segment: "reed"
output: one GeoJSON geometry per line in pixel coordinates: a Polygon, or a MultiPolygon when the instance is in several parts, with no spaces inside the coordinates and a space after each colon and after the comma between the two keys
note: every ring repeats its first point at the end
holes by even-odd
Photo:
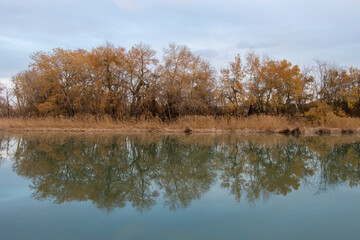
{"type": "Polygon", "coordinates": [[[336,117],[329,119],[324,123],[317,125],[302,119],[296,120],[278,116],[274,116],[258,115],[260,116],[240,117],[224,117],[202,116],[185,116],[170,122],[165,122],[158,118],[146,119],[130,119],[122,121],[117,121],[108,117],[103,117],[99,119],[94,117],[80,116],[72,118],[14,118],[0,118],[0,130],[21,130],[62,131],[152,131],[179,132],[188,129],[193,132],[207,132],[248,130],[270,132],[280,132],[287,129],[304,128],[336,128],[342,131],[356,131],[360,126],[360,118],[344,118],[336,117]]]}

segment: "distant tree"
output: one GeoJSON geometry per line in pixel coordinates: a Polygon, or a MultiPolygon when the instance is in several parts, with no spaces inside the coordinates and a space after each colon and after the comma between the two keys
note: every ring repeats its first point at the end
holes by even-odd
{"type": "Polygon", "coordinates": [[[267,60],[262,67],[260,74],[260,77],[264,83],[266,99],[265,104],[266,109],[266,113],[274,113],[279,114],[290,113],[290,106],[295,106],[296,110],[299,110],[299,104],[304,96],[306,87],[307,88],[307,83],[311,82],[311,78],[304,78],[300,71],[299,67],[296,65],[292,66],[292,64],[286,60],[278,61],[271,60],[267,60]]]}
{"type": "Polygon", "coordinates": [[[360,116],[360,69],[354,68],[350,68],[348,74],[349,82],[350,80],[349,88],[342,91],[342,95],[343,99],[347,101],[347,106],[350,110],[350,113],[357,116],[360,116]]]}
{"type": "Polygon", "coordinates": [[[169,119],[182,115],[193,114],[204,114],[208,113],[213,103],[214,97],[215,81],[214,72],[209,63],[208,63],[200,57],[193,54],[187,46],[179,46],[171,43],[168,48],[164,50],[163,63],[159,69],[162,98],[165,113],[169,119]]]}
{"type": "Polygon", "coordinates": [[[126,62],[125,66],[126,72],[126,85],[130,95],[130,116],[137,116],[141,115],[145,111],[155,114],[156,110],[155,111],[156,106],[154,106],[156,99],[156,94],[154,86],[157,80],[154,73],[155,67],[158,63],[158,59],[156,57],[156,52],[149,46],[141,43],[132,47],[126,54],[126,62]]]}
{"type": "Polygon", "coordinates": [[[332,107],[334,110],[339,109],[349,114],[359,115],[360,106],[359,103],[360,91],[359,93],[360,81],[360,73],[359,69],[350,67],[352,68],[347,69],[327,64],[326,62],[316,61],[317,65],[317,69],[319,90],[319,99],[332,107]]]}
{"type": "Polygon", "coordinates": [[[8,109],[8,105],[6,104],[7,102],[6,100],[7,96],[7,92],[5,88],[5,87],[0,84],[0,116],[2,117],[6,116],[6,110],[8,109]]]}
{"type": "Polygon", "coordinates": [[[223,96],[226,100],[229,106],[230,112],[238,116],[240,109],[240,105],[245,105],[246,97],[246,90],[244,84],[246,73],[239,54],[235,58],[235,62],[230,62],[228,67],[220,70],[221,75],[220,77],[221,85],[223,96]]]}
{"type": "Polygon", "coordinates": [[[260,77],[261,67],[262,65],[261,58],[253,52],[249,52],[246,56],[246,63],[245,70],[248,76],[247,85],[246,87],[248,91],[248,96],[249,108],[248,113],[249,115],[255,113],[261,113],[265,110],[263,110],[264,104],[264,87],[260,77]]]}
{"type": "Polygon", "coordinates": [[[135,45],[129,50],[107,43],[88,51],[56,48],[49,52],[37,52],[32,55],[29,68],[15,75],[12,79],[14,89],[3,94],[0,102],[2,116],[9,116],[16,112],[23,116],[59,116],[72,117],[78,114],[100,117],[109,116],[115,119],[123,119],[129,117],[141,117],[150,118],[158,116],[169,120],[186,115],[204,115],[227,114],[235,116],[257,114],[290,115],[300,115],[317,105],[319,101],[329,106],[340,115],[360,116],[360,70],[356,68],[342,68],[316,60],[316,68],[301,68],[286,60],[275,60],[268,57],[261,57],[253,52],[248,52],[243,60],[239,54],[225,68],[221,68],[219,78],[209,62],[193,53],[187,46],[172,44],[164,49],[161,65],[156,57],[156,52],[149,46],[142,43],[135,45]],[[10,104],[12,93],[14,97],[14,104],[10,104]]]}
{"type": "Polygon", "coordinates": [[[125,49],[121,47],[117,47],[107,42],[105,45],[94,48],[87,54],[88,66],[88,74],[87,72],[88,81],[84,82],[84,98],[81,99],[82,104],[91,108],[85,111],[95,115],[108,115],[114,118],[118,118],[124,114],[128,103],[126,93],[126,56],[125,49]]]}
{"type": "Polygon", "coordinates": [[[83,49],[73,51],[56,48],[49,53],[39,52],[36,53],[31,56],[32,62],[30,66],[36,73],[36,82],[39,89],[38,93],[43,100],[37,104],[37,109],[40,114],[44,116],[48,115],[53,116],[63,115],[66,116],[74,116],[78,109],[76,102],[82,93],[81,84],[79,84],[87,78],[84,69],[84,60],[86,53],[83,49]]]}
{"type": "Polygon", "coordinates": [[[42,93],[42,86],[40,83],[38,76],[38,73],[34,68],[26,70],[20,72],[11,78],[14,86],[13,90],[16,100],[17,107],[19,111],[22,116],[39,116],[40,112],[37,106],[46,100],[46,95],[42,93]]]}

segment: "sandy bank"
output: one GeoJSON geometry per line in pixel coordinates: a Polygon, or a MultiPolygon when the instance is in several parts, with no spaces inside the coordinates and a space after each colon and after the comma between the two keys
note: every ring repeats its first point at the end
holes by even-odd
{"type": "Polygon", "coordinates": [[[360,118],[338,118],[328,121],[320,126],[315,125],[300,119],[295,121],[284,117],[272,116],[266,116],[255,116],[240,118],[230,118],[222,117],[218,118],[203,116],[190,116],[181,118],[171,122],[163,122],[158,119],[146,120],[138,120],[117,121],[105,118],[98,120],[91,118],[40,118],[36,119],[32,118],[27,119],[15,118],[0,118],[0,131],[23,132],[35,131],[58,132],[103,132],[126,133],[147,132],[170,133],[202,133],[225,134],[240,134],[244,135],[253,134],[274,134],[297,135],[323,135],[360,134],[360,118]]]}
{"type": "Polygon", "coordinates": [[[168,128],[108,128],[67,128],[45,127],[40,128],[0,128],[0,131],[11,132],[85,132],[94,133],[98,132],[121,133],[180,133],[196,134],[198,133],[223,134],[235,134],[239,135],[262,134],[273,134],[296,135],[314,136],[319,135],[330,135],[353,134],[360,134],[360,128],[352,129],[329,128],[325,127],[312,127],[292,128],[276,129],[272,130],[266,129],[220,129],[214,128],[200,129],[182,128],[184,129],[168,128]]]}

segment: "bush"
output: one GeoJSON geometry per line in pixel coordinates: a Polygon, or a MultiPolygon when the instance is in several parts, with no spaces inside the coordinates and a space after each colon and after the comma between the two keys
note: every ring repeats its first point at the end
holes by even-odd
{"type": "Polygon", "coordinates": [[[336,117],[330,106],[323,102],[319,102],[318,104],[317,102],[317,106],[312,108],[304,114],[307,119],[311,122],[319,125],[323,124],[328,120],[332,118],[336,117]]]}

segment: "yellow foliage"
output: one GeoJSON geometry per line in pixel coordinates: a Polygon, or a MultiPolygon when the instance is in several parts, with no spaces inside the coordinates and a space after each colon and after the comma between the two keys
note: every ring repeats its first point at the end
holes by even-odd
{"type": "Polygon", "coordinates": [[[39,104],[38,107],[39,112],[43,115],[47,115],[48,114],[52,112],[50,111],[52,111],[54,107],[52,103],[48,102],[44,102],[46,103],[39,104]]]}
{"type": "Polygon", "coordinates": [[[343,106],[334,112],[325,104],[321,103],[316,107],[309,110],[304,116],[313,123],[324,123],[331,115],[343,117],[347,114],[359,116],[360,103],[360,70],[355,68],[345,69],[329,66],[325,63],[318,62],[318,77],[315,82],[311,69],[301,71],[299,67],[286,60],[275,60],[250,53],[246,55],[243,63],[240,54],[221,71],[218,80],[214,70],[208,61],[191,52],[188,47],[171,44],[165,49],[161,64],[150,46],[141,43],[134,46],[129,50],[107,43],[90,51],[82,50],[69,50],[56,48],[49,52],[36,52],[31,57],[32,61],[28,70],[19,73],[13,77],[15,102],[17,116],[65,116],[88,115],[97,116],[108,115],[117,120],[145,115],[147,119],[157,115],[163,120],[173,120],[186,115],[226,116],[227,115],[238,116],[258,114],[275,115],[302,115],[308,104],[315,104],[314,99],[320,99],[332,107],[343,106]]]}
{"type": "Polygon", "coordinates": [[[334,112],[335,115],[339,117],[346,117],[346,113],[340,108],[337,108],[334,112]]]}
{"type": "Polygon", "coordinates": [[[304,114],[307,119],[311,122],[317,124],[324,124],[327,120],[335,115],[332,110],[330,106],[323,102],[319,102],[316,107],[311,108],[309,111],[304,114]]]}

